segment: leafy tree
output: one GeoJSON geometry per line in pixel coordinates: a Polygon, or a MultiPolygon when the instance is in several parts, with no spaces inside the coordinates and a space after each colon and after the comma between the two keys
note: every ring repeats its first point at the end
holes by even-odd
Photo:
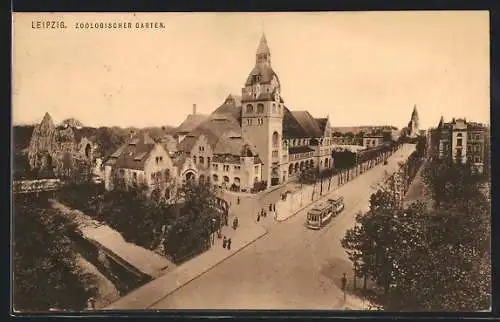
{"type": "Polygon", "coordinates": [[[207,249],[210,245],[210,237],[221,224],[221,219],[215,191],[213,187],[208,183],[204,184],[193,182],[187,182],[181,189],[180,193],[183,195],[184,202],[176,207],[173,217],[173,221],[169,223],[168,231],[166,237],[164,246],[166,251],[172,258],[176,262],[181,262],[207,249]]]}
{"type": "Polygon", "coordinates": [[[91,275],[83,274],[76,264],[76,253],[68,236],[75,233],[75,225],[52,210],[38,208],[33,202],[22,203],[18,200],[15,204],[14,213],[14,241],[13,245],[14,257],[13,265],[14,275],[13,293],[15,310],[28,311],[46,311],[51,308],[75,310],[80,310],[84,308],[89,297],[94,295],[94,290],[86,290],[84,286],[86,280],[92,279],[91,275]]]}
{"type": "Polygon", "coordinates": [[[383,189],[372,195],[370,202],[370,210],[364,215],[359,214],[356,218],[357,225],[348,231],[343,239],[342,244],[352,261],[359,264],[358,274],[373,279],[379,288],[384,290],[385,295],[379,295],[377,299],[385,304],[387,309],[401,311],[431,310],[436,311],[474,311],[488,308],[490,304],[491,285],[489,264],[490,252],[490,206],[486,197],[479,191],[478,187],[461,166],[443,164],[440,169],[444,174],[442,178],[447,182],[440,186],[444,192],[440,206],[430,211],[426,209],[422,203],[416,203],[405,209],[397,205],[394,192],[389,188],[383,189]]]}
{"type": "Polygon", "coordinates": [[[346,150],[342,151],[332,151],[332,157],[335,161],[335,167],[338,169],[346,169],[354,167],[356,164],[356,153],[346,150]]]}

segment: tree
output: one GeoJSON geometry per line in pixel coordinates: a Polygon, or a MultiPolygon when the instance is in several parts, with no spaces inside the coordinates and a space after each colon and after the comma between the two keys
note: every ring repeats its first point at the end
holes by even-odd
{"type": "Polygon", "coordinates": [[[13,245],[14,257],[14,279],[13,290],[15,310],[32,311],[46,311],[51,308],[75,310],[80,310],[84,308],[88,298],[95,295],[93,290],[86,290],[84,286],[85,280],[92,279],[89,275],[83,274],[76,264],[76,253],[68,236],[74,234],[76,227],[63,217],[57,214],[54,210],[42,209],[35,206],[33,201],[24,203],[16,202],[14,210],[14,241],[13,245]]]}
{"type": "Polygon", "coordinates": [[[342,243],[351,261],[359,264],[358,274],[370,277],[386,294],[377,297],[389,310],[406,311],[432,310],[439,311],[473,311],[486,309],[490,306],[491,282],[489,263],[490,253],[490,208],[487,198],[479,191],[478,187],[462,168],[452,164],[444,164],[440,169],[446,182],[441,187],[444,191],[440,206],[428,211],[422,203],[415,203],[404,209],[398,205],[390,188],[382,189],[371,196],[370,203],[370,210],[364,215],[359,214],[356,218],[357,226],[347,231],[342,243]]]}
{"type": "Polygon", "coordinates": [[[216,193],[213,187],[208,183],[187,182],[180,190],[184,200],[182,204],[177,205],[174,209],[173,220],[169,224],[169,228],[166,237],[164,247],[167,253],[171,256],[173,261],[177,262],[181,262],[207,249],[210,245],[210,235],[215,232],[218,227],[221,223],[221,215],[217,200],[216,193]]]}

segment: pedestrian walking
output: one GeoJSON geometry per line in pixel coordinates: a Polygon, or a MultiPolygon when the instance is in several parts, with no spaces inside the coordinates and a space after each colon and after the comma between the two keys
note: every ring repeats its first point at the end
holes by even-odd
{"type": "Polygon", "coordinates": [[[237,200],[237,204],[240,204],[240,198],[238,195],[237,200]]]}
{"type": "Polygon", "coordinates": [[[272,204],[273,203],[269,204],[269,211],[272,212],[272,204]]]}
{"type": "Polygon", "coordinates": [[[223,248],[226,248],[227,240],[226,236],[224,236],[223,239],[223,243],[222,244],[223,248]]]}
{"type": "Polygon", "coordinates": [[[266,217],[266,213],[263,207],[261,210],[261,213],[262,217],[266,217]]]}
{"type": "Polygon", "coordinates": [[[257,222],[261,221],[260,220],[260,215],[258,212],[257,218],[257,222]]]}
{"type": "Polygon", "coordinates": [[[235,231],[238,226],[238,219],[236,216],[233,221],[233,228],[235,231]]]}
{"type": "Polygon", "coordinates": [[[232,243],[231,238],[229,238],[227,242],[227,249],[230,250],[231,248],[231,241],[232,243]]]}
{"type": "Polygon", "coordinates": [[[341,279],[341,287],[344,292],[346,290],[346,286],[347,280],[346,273],[343,273],[343,277],[341,279]]]}

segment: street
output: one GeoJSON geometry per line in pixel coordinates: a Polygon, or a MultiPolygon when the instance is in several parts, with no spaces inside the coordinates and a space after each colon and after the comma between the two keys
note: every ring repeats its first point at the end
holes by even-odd
{"type": "MultiPolygon", "coordinates": [[[[389,158],[387,165],[380,164],[338,189],[337,194],[344,196],[345,210],[320,231],[309,230],[305,226],[306,208],[285,222],[269,224],[269,218],[266,218],[268,234],[200,277],[196,279],[149,307],[155,309],[343,309],[347,306],[343,299],[343,293],[340,289],[342,273],[346,273],[348,277],[348,288],[352,283],[352,266],[340,244],[346,230],[354,225],[356,212],[368,210],[370,195],[386,175],[396,170],[398,162],[408,157],[414,149],[415,145],[406,145],[389,158]]],[[[253,218],[254,214],[249,212],[244,215],[253,218]]]]}

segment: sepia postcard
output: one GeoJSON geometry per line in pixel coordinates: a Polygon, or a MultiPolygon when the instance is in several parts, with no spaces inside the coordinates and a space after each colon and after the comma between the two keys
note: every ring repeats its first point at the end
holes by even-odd
{"type": "Polygon", "coordinates": [[[243,310],[426,311],[454,312],[491,310],[490,38],[488,11],[185,13],[14,13],[12,44],[12,203],[12,313],[191,309],[243,310]]]}

